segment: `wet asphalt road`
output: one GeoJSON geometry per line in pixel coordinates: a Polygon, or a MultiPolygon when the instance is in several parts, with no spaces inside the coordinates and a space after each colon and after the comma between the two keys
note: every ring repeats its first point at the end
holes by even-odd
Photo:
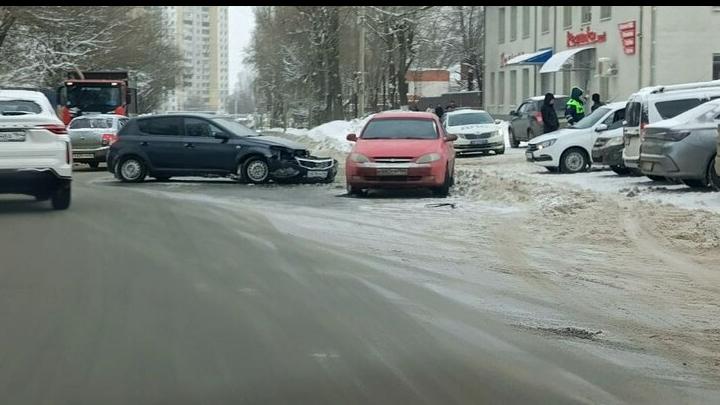
{"type": "MultiPolygon", "coordinates": [[[[8,196],[0,199],[0,326],[0,404],[320,404],[663,403],[703,402],[661,381],[650,381],[596,357],[561,349],[536,336],[505,327],[498,321],[378,269],[351,247],[339,251],[279,232],[262,213],[262,195],[299,204],[326,201],[327,206],[353,204],[335,189],[318,197],[317,188],[265,189],[227,184],[207,184],[215,194],[222,186],[258,198],[258,204],[234,208],[205,201],[171,199],[152,192],[172,185],[151,182],[137,187],[99,180],[109,176],[101,172],[76,172],[71,210],[53,213],[46,204],[8,196]]],[[[189,189],[195,195],[201,195],[204,185],[189,189]]]]}

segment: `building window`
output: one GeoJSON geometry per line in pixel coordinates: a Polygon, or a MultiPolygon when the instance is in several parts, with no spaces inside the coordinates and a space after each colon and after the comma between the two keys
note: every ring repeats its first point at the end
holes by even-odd
{"type": "Polygon", "coordinates": [[[572,27],[572,13],[573,7],[571,6],[563,6],[563,27],[567,29],[572,27]]]}
{"type": "Polygon", "coordinates": [[[591,22],[592,18],[592,6],[581,6],[581,23],[584,24],[588,24],[591,22]]]}
{"type": "Polygon", "coordinates": [[[498,101],[499,107],[503,107],[505,102],[505,72],[501,72],[499,73],[498,84],[498,101]]]}
{"type": "Polygon", "coordinates": [[[526,68],[522,70],[522,100],[524,100],[530,97],[529,82],[529,73],[530,69],[526,68]]]}
{"type": "Polygon", "coordinates": [[[720,54],[713,54],[713,60],[712,79],[715,80],[720,80],[720,54]]]}
{"type": "Polygon", "coordinates": [[[522,37],[525,38],[529,38],[530,34],[530,6],[523,6],[523,10],[522,19],[523,22],[522,27],[522,37]]]}
{"type": "Polygon", "coordinates": [[[516,40],[517,38],[517,19],[518,15],[517,11],[518,7],[516,6],[511,6],[510,21],[510,40],[511,42],[516,40]]]}
{"type": "Polygon", "coordinates": [[[506,8],[502,7],[497,11],[499,11],[498,20],[498,38],[499,44],[503,44],[505,41],[505,9],[506,8]]]}
{"type": "Polygon", "coordinates": [[[550,6],[542,6],[541,13],[541,29],[542,33],[549,33],[550,29],[550,6]]]}
{"type": "Polygon", "coordinates": [[[517,94],[517,71],[513,69],[510,73],[510,90],[509,103],[514,106],[516,104],[517,94]]]}
{"type": "Polygon", "coordinates": [[[611,17],[612,10],[612,6],[600,6],[600,19],[603,20],[610,19],[611,17]]]}
{"type": "Polygon", "coordinates": [[[493,71],[490,75],[490,84],[489,82],[490,88],[490,97],[489,104],[491,105],[495,105],[496,100],[496,96],[495,87],[496,86],[495,81],[495,74],[493,71]]]}

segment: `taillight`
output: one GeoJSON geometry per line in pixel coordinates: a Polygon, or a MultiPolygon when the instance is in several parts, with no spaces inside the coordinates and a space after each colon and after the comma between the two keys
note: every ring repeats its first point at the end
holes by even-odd
{"type": "Polygon", "coordinates": [[[101,142],[103,146],[113,145],[112,144],[117,141],[117,135],[115,134],[102,134],[102,140],[101,142]]]}
{"type": "Polygon", "coordinates": [[[65,125],[61,124],[46,124],[44,125],[38,125],[37,128],[40,128],[48,130],[53,133],[59,135],[65,135],[68,133],[65,125]]]}
{"type": "Polygon", "coordinates": [[[534,115],[534,117],[538,123],[542,123],[543,121],[541,112],[535,112],[534,115]]]}

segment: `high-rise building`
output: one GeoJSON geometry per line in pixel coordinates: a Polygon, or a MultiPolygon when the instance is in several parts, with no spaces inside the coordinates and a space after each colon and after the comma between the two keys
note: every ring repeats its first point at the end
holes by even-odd
{"type": "Polygon", "coordinates": [[[202,111],[223,111],[228,94],[228,6],[163,6],[162,16],[168,40],[175,44],[183,58],[183,71],[176,79],[176,88],[168,91],[164,107],[165,111],[191,110],[202,111]]]}

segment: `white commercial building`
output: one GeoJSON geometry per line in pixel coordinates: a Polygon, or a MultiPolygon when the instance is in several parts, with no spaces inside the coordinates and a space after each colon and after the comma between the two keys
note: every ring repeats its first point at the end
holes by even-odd
{"type": "Polygon", "coordinates": [[[598,92],[603,100],[622,101],[641,87],[662,84],[672,84],[720,79],[720,11],[720,7],[715,6],[487,6],[485,15],[486,29],[484,79],[485,86],[484,105],[492,113],[507,114],[525,98],[550,92],[567,95],[573,86],[581,87],[587,95],[598,92]]]}
{"type": "Polygon", "coordinates": [[[228,95],[228,6],[163,6],[162,16],[168,40],[175,44],[183,57],[183,72],[176,80],[176,89],[169,91],[164,106],[165,111],[191,110],[204,111],[223,111],[228,95]]]}

